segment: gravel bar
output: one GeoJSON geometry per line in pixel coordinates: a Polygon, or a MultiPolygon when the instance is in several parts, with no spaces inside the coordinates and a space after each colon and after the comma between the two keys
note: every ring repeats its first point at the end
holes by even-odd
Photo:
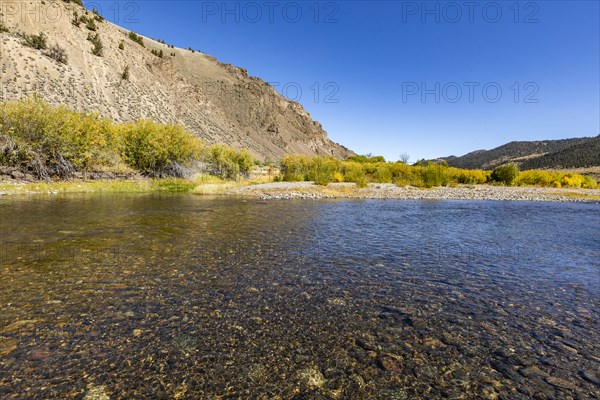
{"type": "Polygon", "coordinates": [[[315,199],[332,199],[341,198],[364,199],[395,199],[418,200],[480,200],[513,201],[573,202],[585,202],[600,203],[600,189],[554,188],[528,187],[509,187],[482,185],[451,187],[439,187],[428,189],[421,189],[413,187],[400,187],[393,184],[370,184],[365,188],[358,188],[354,183],[332,183],[327,186],[316,185],[312,182],[276,182],[272,183],[240,187],[229,190],[227,194],[253,197],[268,200],[315,199]]]}

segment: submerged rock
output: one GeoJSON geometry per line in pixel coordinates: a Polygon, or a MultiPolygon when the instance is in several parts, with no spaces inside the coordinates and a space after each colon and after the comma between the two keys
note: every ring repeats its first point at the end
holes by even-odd
{"type": "Polygon", "coordinates": [[[314,367],[310,367],[299,371],[297,375],[300,381],[308,387],[313,389],[317,389],[322,387],[326,384],[326,379],[318,368],[314,367]]]}
{"type": "Polygon", "coordinates": [[[582,371],[581,372],[581,376],[585,379],[599,386],[600,386],[600,370],[593,371],[591,370],[584,370],[582,371]]]}

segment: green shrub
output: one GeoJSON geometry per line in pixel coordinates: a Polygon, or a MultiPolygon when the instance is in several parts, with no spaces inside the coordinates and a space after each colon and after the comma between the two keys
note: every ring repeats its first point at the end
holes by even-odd
{"type": "Polygon", "coordinates": [[[103,46],[102,42],[98,33],[92,35],[92,33],[88,34],[87,40],[91,42],[93,44],[92,53],[93,54],[97,56],[102,56],[103,46]]]}
{"type": "Polygon", "coordinates": [[[122,41],[119,43],[119,47],[118,45],[119,50],[124,50],[124,44],[122,41]]]}
{"type": "Polygon", "coordinates": [[[66,50],[57,45],[56,45],[49,47],[45,54],[47,56],[62,64],[67,64],[68,62],[68,57],[66,53],[66,50]]]}
{"type": "Polygon", "coordinates": [[[72,25],[79,27],[81,23],[81,21],[79,15],[77,11],[74,11],[73,15],[73,19],[71,21],[72,25]]]}
{"type": "Polygon", "coordinates": [[[135,123],[124,125],[121,134],[123,158],[128,165],[147,174],[158,176],[178,176],[182,175],[179,171],[182,166],[195,159],[199,158],[202,145],[198,139],[179,125],[163,125],[147,120],[142,120],[135,123]]]}
{"type": "Polygon", "coordinates": [[[43,32],[37,35],[33,35],[23,34],[23,44],[29,47],[31,47],[35,49],[42,50],[46,49],[47,45],[47,38],[46,36],[43,32]]]}
{"type": "Polygon", "coordinates": [[[131,31],[128,35],[129,39],[139,44],[143,47],[145,47],[144,43],[143,38],[135,33],[136,32],[131,31]]]}
{"type": "Polygon", "coordinates": [[[97,30],[97,25],[96,27],[95,20],[93,19],[87,19],[86,17],[86,27],[88,30],[95,31],[97,30]]]}
{"type": "Polygon", "coordinates": [[[513,185],[519,174],[518,166],[513,163],[510,163],[505,165],[495,168],[491,174],[490,178],[493,182],[497,182],[509,186],[513,185]]]}
{"type": "Polygon", "coordinates": [[[428,188],[436,186],[450,186],[455,187],[459,184],[483,184],[487,182],[498,182],[507,185],[515,184],[522,185],[535,185],[561,187],[573,187],[596,188],[598,184],[591,178],[577,174],[534,170],[519,173],[517,167],[511,164],[497,168],[494,172],[479,170],[469,170],[449,167],[444,163],[436,164],[430,161],[423,160],[412,166],[407,165],[401,162],[388,163],[380,161],[379,157],[363,156],[355,156],[341,162],[327,157],[310,157],[295,155],[291,155],[283,158],[281,162],[281,170],[284,181],[296,181],[313,180],[319,184],[327,184],[331,182],[354,182],[361,186],[365,186],[368,182],[387,183],[393,182],[400,187],[409,185],[422,188],[428,188]]]}
{"type": "Polygon", "coordinates": [[[127,81],[129,80],[130,74],[129,70],[129,66],[125,66],[125,67],[121,75],[121,79],[127,81]]]}
{"type": "Polygon", "coordinates": [[[204,156],[204,161],[208,164],[211,174],[218,176],[224,179],[239,179],[241,176],[248,177],[250,171],[254,164],[254,158],[248,150],[244,149],[237,151],[232,147],[220,144],[216,144],[208,148],[204,156]]]}
{"type": "Polygon", "coordinates": [[[392,183],[393,179],[392,169],[388,167],[390,166],[383,164],[385,165],[382,165],[378,166],[373,175],[374,181],[380,183],[392,183]]]}
{"type": "Polygon", "coordinates": [[[2,164],[29,169],[42,179],[53,176],[68,177],[78,170],[83,171],[101,168],[102,166],[111,164],[118,156],[111,122],[101,118],[96,114],[81,113],[69,110],[64,107],[53,108],[39,98],[35,97],[23,101],[0,103],[0,131],[10,138],[3,151],[2,164]]]}
{"type": "Polygon", "coordinates": [[[325,186],[332,182],[333,182],[335,173],[339,172],[340,168],[339,161],[332,157],[313,157],[308,167],[308,180],[314,181],[316,184],[325,186]]]}
{"type": "Polygon", "coordinates": [[[0,33],[10,32],[9,31],[9,30],[4,23],[0,22],[0,33]]]}
{"type": "Polygon", "coordinates": [[[83,1],[84,0],[63,0],[64,2],[69,3],[73,3],[78,5],[82,7],[84,6],[83,1]]]}
{"type": "Polygon", "coordinates": [[[103,22],[104,20],[104,18],[95,7],[92,10],[92,14],[94,14],[94,19],[99,22],[103,22]]]}
{"type": "Polygon", "coordinates": [[[365,176],[357,178],[355,181],[354,181],[359,188],[364,188],[368,187],[368,182],[366,176],[365,176]]]}
{"type": "Polygon", "coordinates": [[[302,155],[289,155],[284,157],[281,161],[281,172],[284,180],[289,182],[294,181],[307,181],[308,169],[310,160],[309,157],[302,155]]]}
{"type": "Polygon", "coordinates": [[[158,51],[158,50],[153,49],[152,48],[151,53],[154,55],[160,58],[163,58],[164,56],[163,50],[158,51]]]}
{"type": "Polygon", "coordinates": [[[423,182],[425,187],[434,187],[447,186],[450,180],[447,171],[447,166],[439,164],[429,163],[421,169],[423,182]]]}
{"type": "Polygon", "coordinates": [[[598,183],[595,180],[588,176],[583,176],[583,182],[581,187],[583,188],[590,189],[595,189],[599,187],[598,183]]]}
{"type": "Polygon", "coordinates": [[[596,188],[597,184],[595,180],[590,177],[567,172],[537,170],[527,170],[519,173],[519,175],[515,182],[518,185],[531,185],[553,187],[596,188]]]}
{"type": "Polygon", "coordinates": [[[72,111],[64,107],[52,107],[36,96],[25,100],[0,103],[0,165],[12,166],[31,171],[41,178],[68,178],[76,172],[99,171],[123,171],[130,167],[146,175],[179,177],[189,174],[188,163],[203,160],[220,176],[226,178],[239,178],[240,174],[247,176],[255,162],[248,150],[237,151],[231,147],[220,145],[213,146],[205,152],[201,141],[180,125],[166,125],[144,120],[128,124],[116,124],[95,114],[72,111]]]}
{"type": "Polygon", "coordinates": [[[370,154],[366,155],[357,155],[349,157],[345,160],[361,163],[384,163],[386,162],[384,157],[382,156],[373,156],[370,154]]]}
{"type": "Polygon", "coordinates": [[[160,190],[170,192],[189,192],[194,189],[197,185],[196,183],[191,181],[179,178],[165,178],[167,179],[162,179],[158,181],[158,185],[160,190]]]}
{"type": "Polygon", "coordinates": [[[93,42],[94,47],[92,49],[92,54],[93,54],[100,57],[103,55],[103,46],[102,42],[98,39],[98,41],[93,42]]]}
{"type": "Polygon", "coordinates": [[[354,161],[347,161],[343,163],[342,169],[342,173],[344,176],[344,182],[353,182],[358,184],[356,185],[361,185],[367,182],[365,171],[362,164],[354,161]]]}
{"type": "Polygon", "coordinates": [[[472,185],[477,184],[482,184],[486,183],[489,179],[491,172],[482,170],[468,170],[450,167],[447,170],[451,180],[458,183],[463,184],[468,184],[472,185]]]}
{"type": "Polygon", "coordinates": [[[255,163],[254,158],[250,152],[246,149],[243,149],[236,153],[236,161],[238,165],[240,173],[244,176],[248,177],[251,170],[255,163]]]}

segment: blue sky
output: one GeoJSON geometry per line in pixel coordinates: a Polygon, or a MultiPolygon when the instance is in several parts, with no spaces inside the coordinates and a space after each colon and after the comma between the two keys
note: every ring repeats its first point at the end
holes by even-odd
{"type": "Polygon", "coordinates": [[[246,68],[250,74],[278,84],[277,89],[300,103],[322,124],[332,139],[362,154],[371,153],[395,160],[404,152],[414,160],[454,154],[459,155],[478,149],[495,147],[513,140],[536,140],[599,135],[600,128],[600,3],[596,1],[438,1],[323,1],[267,1],[233,2],[211,1],[110,1],[86,1],[87,6],[96,5],[107,19],[149,37],[160,38],[179,47],[191,47],[212,55],[222,61],[246,68]]]}

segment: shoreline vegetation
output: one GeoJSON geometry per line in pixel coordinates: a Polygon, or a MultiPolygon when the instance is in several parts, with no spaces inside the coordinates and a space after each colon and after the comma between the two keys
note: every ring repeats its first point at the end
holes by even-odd
{"type": "Polygon", "coordinates": [[[194,180],[178,178],[170,178],[150,179],[146,178],[128,179],[59,181],[51,182],[28,182],[0,180],[0,196],[27,195],[49,195],[99,193],[124,193],[128,194],[143,193],[179,193],[195,195],[237,197],[266,200],[321,199],[388,199],[411,200],[486,200],[511,201],[580,202],[600,203],[600,189],[564,188],[556,188],[528,186],[460,185],[453,187],[418,188],[411,186],[400,187],[389,183],[371,183],[364,187],[359,187],[352,183],[333,183],[326,186],[307,181],[299,182],[273,182],[271,178],[264,176],[245,180],[227,181],[212,177],[194,180]]]}
{"type": "Polygon", "coordinates": [[[24,100],[0,103],[0,195],[38,193],[80,193],[103,192],[116,193],[171,192],[249,196],[268,199],[289,198],[397,198],[418,199],[423,198],[576,201],[600,201],[600,190],[597,182],[591,177],[567,171],[519,170],[515,164],[506,164],[491,171],[453,168],[445,164],[422,160],[412,165],[400,161],[388,162],[381,156],[354,156],[341,160],[326,156],[288,155],[277,163],[256,161],[249,151],[219,144],[209,146],[180,125],[161,124],[148,120],[119,124],[93,113],[73,111],[61,106],[53,107],[35,95],[24,100]]]}

